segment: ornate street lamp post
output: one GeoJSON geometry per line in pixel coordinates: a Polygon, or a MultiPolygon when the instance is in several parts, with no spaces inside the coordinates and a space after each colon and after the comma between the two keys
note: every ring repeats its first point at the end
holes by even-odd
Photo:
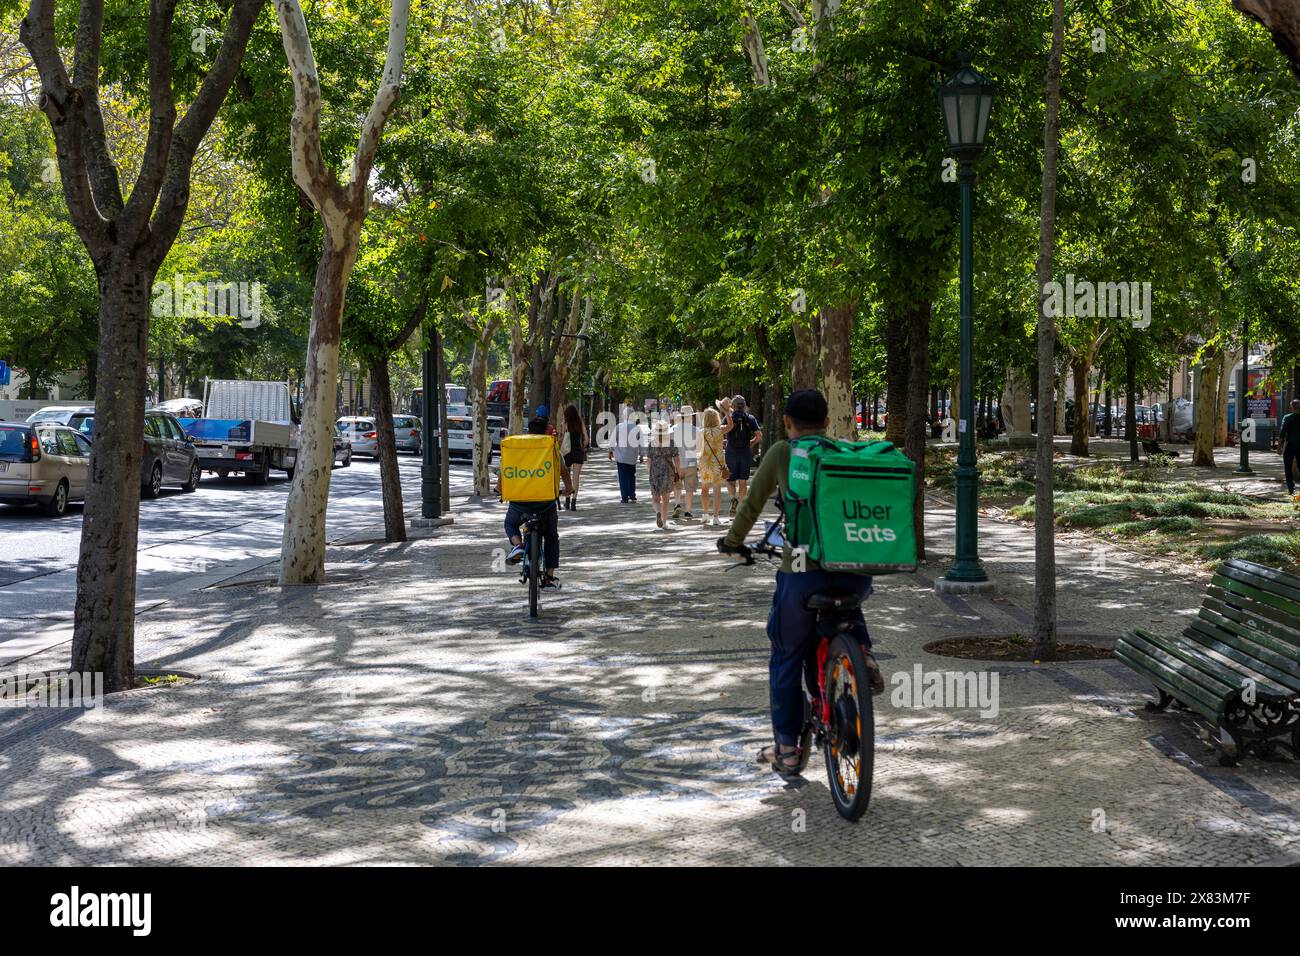
{"type": "Polygon", "coordinates": [[[1238,390],[1237,423],[1239,447],[1239,466],[1234,470],[1236,474],[1249,475],[1254,473],[1249,464],[1249,443],[1246,436],[1245,421],[1250,417],[1249,408],[1249,362],[1248,358],[1249,346],[1249,318],[1243,318],[1242,337],[1242,365],[1238,390]]]}
{"type": "Polygon", "coordinates": [[[974,414],[972,235],[973,188],[975,180],[974,161],[983,152],[994,91],[991,81],[970,66],[968,58],[963,56],[963,67],[940,88],[940,95],[950,152],[958,161],[961,198],[960,265],[960,373],[961,383],[958,464],[956,470],[956,552],[954,564],[944,579],[949,582],[975,586],[988,583],[988,577],[978,558],[977,508],[978,504],[978,478],[974,414]]]}

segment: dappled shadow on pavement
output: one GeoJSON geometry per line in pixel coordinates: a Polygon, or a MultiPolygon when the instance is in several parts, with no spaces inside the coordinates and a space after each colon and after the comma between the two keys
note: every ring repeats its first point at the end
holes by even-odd
{"type": "MultiPolygon", "coordinates": [[[[503,506],[458,507],[454,525],[405,544],[331,548],[332,583],[314,588],[239,586],[197,592],[167,615],[143,617],[137,646],[141,667],[195,671],[202,679],[188,686],[117,695],[103,715],[0,713],[0,861],[11,863],[366,864],[776,863],[1076,864],[1261,862],[1276,859],[1300,838],[1294,816],[1267,812],[1214,780],[1242,780],[1279,804],[1296,806],[1300,783],[1293,764],[1198,772],[1147,743],[1185,718],[1136,716],[1144,691],[1115,662],[999,669],[998,712],[895,705],[889,692],[877,699],[877,770],[872,806],[856,827],[835,817],[818,755],[804,780],[788,784],[753,765],[753,752],[768,736],[765,620],[773,569],[728,567],[711,549],[719,531],[694,525],[657,533],[648,505],[619,505],[610,472],[598,458],[588,470],[583,509],[562,516],[564,590],[544,593],[541,618],[527,618],[525,590],[501,563],[503,506]]],[[[1023,528],[985,522],[983,540],[990,571],[1006,584],[996,599],[939,600],[929,584],[944,566],[880,580],[866,610],[886,678],[924,670],[985,669],[977,662],[940,661],[920,648],[937,637],[1025,630],[1027,549],[1023,528]]],[[[1062,548],[1063,615],[1073,632],[1110,639],[1135,622],[1171,629],[1196,600],[1196,583],[1120,563],[1103,579],[1084,573],[1090,555],[1062,548]]],[[[952,517],[938,506],[928,516],[941,553],[952,517]]]]}

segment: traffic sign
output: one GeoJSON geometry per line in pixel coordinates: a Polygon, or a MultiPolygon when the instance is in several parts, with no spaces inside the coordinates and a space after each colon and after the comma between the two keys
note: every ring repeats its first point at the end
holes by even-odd
{"type": "Polygon", "coordinates": [[[6,362],[0,359],[0,386],[8,386],[10,383],[10,369],[6,362]]]}

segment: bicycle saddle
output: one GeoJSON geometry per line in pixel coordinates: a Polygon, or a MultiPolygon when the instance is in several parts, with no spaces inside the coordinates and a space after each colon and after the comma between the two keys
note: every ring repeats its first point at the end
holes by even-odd
{"type": "Polygon", "coordinates": [[[812,593],[804,601],[804,607],[808,610],[816,611],[827,610],[849,610],[860,606],[861,602],[860,596],[853,592],[837,590],[830,590],[812,593]]]}

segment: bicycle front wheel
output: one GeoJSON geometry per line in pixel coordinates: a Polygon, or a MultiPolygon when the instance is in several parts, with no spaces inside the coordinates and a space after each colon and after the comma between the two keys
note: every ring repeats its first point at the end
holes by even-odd
{"type": "Polygon", "coordinates": [[[541,535],[535,528],[530,531],[527,545],[529,568],[528,578],[529,594],[529,609],[530,617],[537,617],[539,612],[539,606],[541,547],[541,535]]]}
{"type": "Polygon", "coordinates": [[[831,643],[826,664],[825,685],[830,710],[823,747],[829,787],[838,813],[847,820],[857,821],[866,810],[870,797],[874,765],[874,719],[869,675],[860,643],[851,635],[840,634],[831,643]]]}

